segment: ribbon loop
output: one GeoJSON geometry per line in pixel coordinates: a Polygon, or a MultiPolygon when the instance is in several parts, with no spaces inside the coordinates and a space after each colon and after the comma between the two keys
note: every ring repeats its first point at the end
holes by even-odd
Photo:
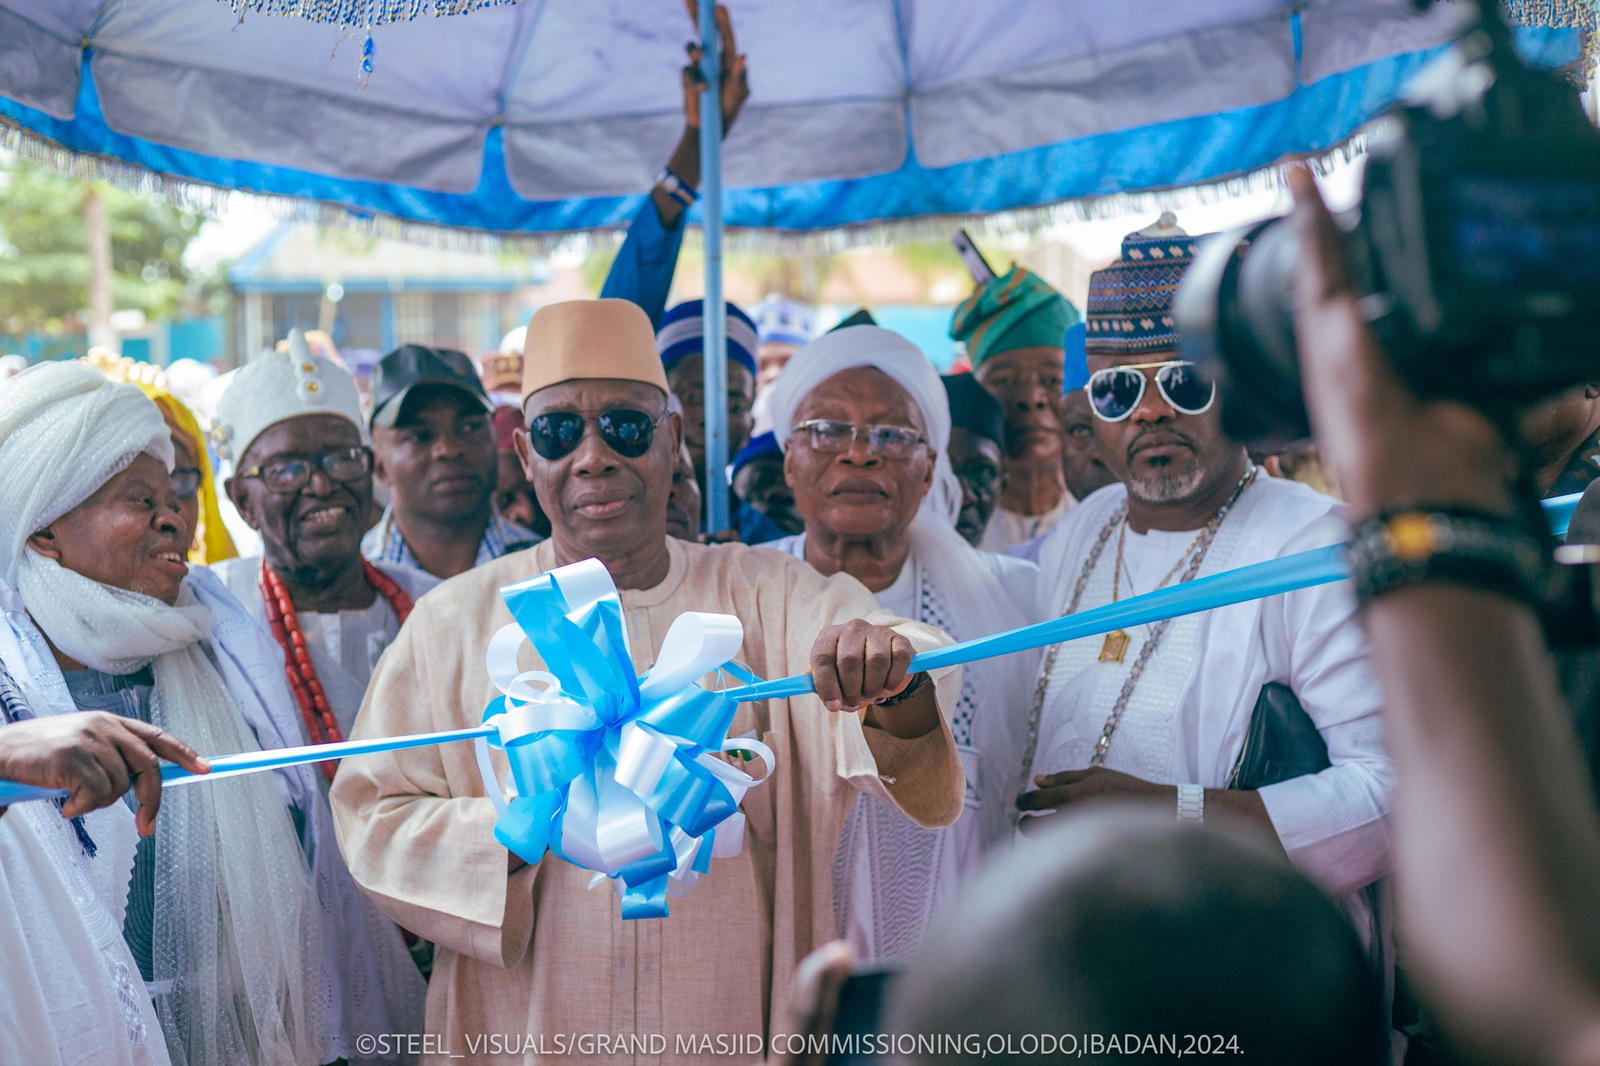
{"type": "Polygon", "coordinates": [[[500,590],[515,622],[495,632],[485,656],[488,675],[499,693],[483,712],[496,735],[477,741],[480,772],[497,814],[495,839],[530,864],[550,853],[613,882],[624,919],[666,916],[668,898],[688,891],[714,858],[739,854],[744,820],[737,807],[748,789],[762,783],[719,758],[727,750],[756,750],[772,767],[771,750],[754,741],[726,738],[738,705],[726,693],[702,688],[698,680],[730,664],[743,642],[742,624],[732,616],[687,611],[673,622],[655,664],[642,679],[634,672],[619,596],[609,574],[596,559],[556,569],[500,590]],[[508,797],[489,757],[490,745],[505,752],[515,790],[508,797]],[[526,639],[546,664],[542,670],[523,670],[517,662],[526,639]]]}

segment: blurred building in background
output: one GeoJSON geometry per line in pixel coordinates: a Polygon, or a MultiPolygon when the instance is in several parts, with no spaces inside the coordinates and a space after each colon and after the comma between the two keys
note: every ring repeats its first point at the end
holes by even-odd
{"type": "Polygon", "coordinates": [[[291,328],[326,331],[341,350],[385,352],[406,341],[458,348],[474,355],[493,349],[507,330],[525,320],[523,290],[549,281],[545,261],[478,250],[460,250],[410,243],[345,229],[324,229],[307,222],[285,222],[227,269],[228,285],[233,294],[231,318],[232,358],[240,362],[285,336],[291,328]]]}

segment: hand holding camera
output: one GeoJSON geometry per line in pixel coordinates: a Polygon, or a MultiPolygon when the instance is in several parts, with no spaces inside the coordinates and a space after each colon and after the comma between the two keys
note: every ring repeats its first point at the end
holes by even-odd
{"type": "Polygon", "coordinates": [[[1374,134],[1358,209],[1336,225],[1324,214],[1312,233],[1325,247],[1315,254],[1306,247],[1307,227],[1278,217],[1220,235],[1200,248],[1173,307],[1189,355],[1218,381],[1225,430],[1236,439],[1271,453],[1311,432],[1296,353],[1301,341],[1325,348],[1329,338],[1307,336],[1294,311],[1306,292],[1304,269],[1313,257],[1331,267],[1334,247],[1340,252],[1339,286],[1349,294],[1346,309],[1325,323],[1332,329],[1367,325],[1392,366],[1384,387],[1401,385],[1420,399],[1455,400],[1475,408],[1515,438],[1516,414],[1559,393],[1596,380],[1595,340],[1600,330],[1600,133],[1587,121],[1570,84],[1522,63],[1495,2],[1457,4],[1467,16],[1457,42],[1408,86],[1409,99],[1374,134]]]}
{"type": "Polygon", "coordinates": [[[1296,201],[1291,223],[1302,253],[1295,285],[1295,331],[1299,338],[1300,367],[1310,419],[1324,456],[1335,471],[1357,521],[1381,510],[1418,504],[1451,504],[1509,516],[1513,509],[1512,485],[1517,473],[1517,458],[1489,417],[1461,401],[1420,399],[1402,379],[1378,344],[1359,306],[1360,298],[1351,284],[1341,236],[1309,171],[1302,167],[1290,171],[1289,182],[1296,201]]]}

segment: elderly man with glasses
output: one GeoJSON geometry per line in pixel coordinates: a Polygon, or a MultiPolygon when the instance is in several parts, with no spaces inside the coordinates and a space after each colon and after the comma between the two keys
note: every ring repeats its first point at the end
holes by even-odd
{"type": "MultiPolygon", "coordinates": [[[[944,383],[918,347],[892,331],[868,325],[833,331],[810,343],[792,358],[771,393],[775,432],[784,449],[784,473],[805,524],[804,533],[765,545],[801,557],[823,574],[848,574],[866,586],[884,609],[968,640],[1036,621],[1039,573],[1034,564],[974,549],[955,529],[964,494],[949,459],[951,416],[944,383]]],[[[1024,713],[1034,680],[1036,653],[969,664],[949,723],[966,775],[965,809],[954,827],[928,830],[891,805],[866,794],[857,798],[844,822],[833,879],[835,933],[851,942],[860,961],[901,964],[917,952],[932,913],[996,846],[1010,840],[1015,831],[1014,797],[1023,784],[1024,713]]]]}
{"type": "MultiPolygon", "coordinates": [[[[288,353],[267,353],[240,369],[218,403],[216,436],[236,465],[224,487],[245,522],[262,536],[263,556],[231,560],[213,569],[269,630],[283,650],[288,683],[301,710],[309,743],[335,742],[348,736],[378,657],[395,638],[417,598],[439,581],[421,569],[363,559],[360,543],[374,516],[372,448],[352,376],[331,362],[310,356],[295,336],[288,353]]],[[[335,767],[325,764],[328,781],[335,767]]]]}
{"type": "MultiPolygon", "coordinates": [[[[1254,824],[1345,907],[1371,952],[1388,955],[1376,884],[1388,870],[1386,822],[1393,769],[1382,747],[1377,689],[1348,587],[1328,585],[1055,645],[1046,655],[1033,712],[1036,744],[1028,759],[1033,788],[1019,799],[1023,810],[1048,811],[1110,797],[1149,797],[1185,821],[1227,817],[1254,824]]],[[[1193,237],[1133,235],[1125,239],[1119,260],[1090,279],[1086,341],[1089,397],[1101,458],[1122,483],[1092,494],[1043,540],[1039,556],[1050,615],[1071,614],[1189,580],[1340,541],[1346,535],[1337,502],[1300,484],[1266,477],[1222,431],[1214,384],[1179,355],[1170,304],[1193,249],[1193,237]]]]}

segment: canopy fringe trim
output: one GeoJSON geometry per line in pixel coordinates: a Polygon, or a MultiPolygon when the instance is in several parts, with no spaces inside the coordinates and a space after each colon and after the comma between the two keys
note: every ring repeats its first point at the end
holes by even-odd
{"type": "Polygon", "coordinates": [[[292,17],[338,26],[351,31],[365,31],[377,26],[408,21],[427,16],[442,17],[470,13],[484,8],[515,5],[520,0],[218,0],[242,19],[249,14],[292,17]]]}
{"type": "MultiPolygon", "coordinates": [[[[278,221],[299,221],[452,250],[502,252],[540,255],[559,250],[584,250],[618,245],[626,227],[580,231],[521,233],[466,229],[408,220],[324,201],[223,188],[155,171],[121,160],[75,150],[0,118],[0,147],[62,174],[84,180],[103,181],[139,194],[154,195],[199,214],[218,215],[232,205],[251,204],[278,221]]],[[[1206,204],[1282,187],[1284,164],[1302,160],[1319,173],[1327,173],[1366,153],[1371,126],[1342,143],[1319,153],[1285,158],[1265,167],[1185,186],[1071,198],[1043,205],[1013,208],[985,214],[954,214],[878,220],[824,230],[800,231],[771,228],[731,227],[725,229],[725,248],[734,252],[833,253],[856,247],[948,239],[958,226],[992,237],[1034,231],[1055,225],[1206,204]]],[[[700,228],[691,226],[690,242],[701,244],[700,228]]]]}

